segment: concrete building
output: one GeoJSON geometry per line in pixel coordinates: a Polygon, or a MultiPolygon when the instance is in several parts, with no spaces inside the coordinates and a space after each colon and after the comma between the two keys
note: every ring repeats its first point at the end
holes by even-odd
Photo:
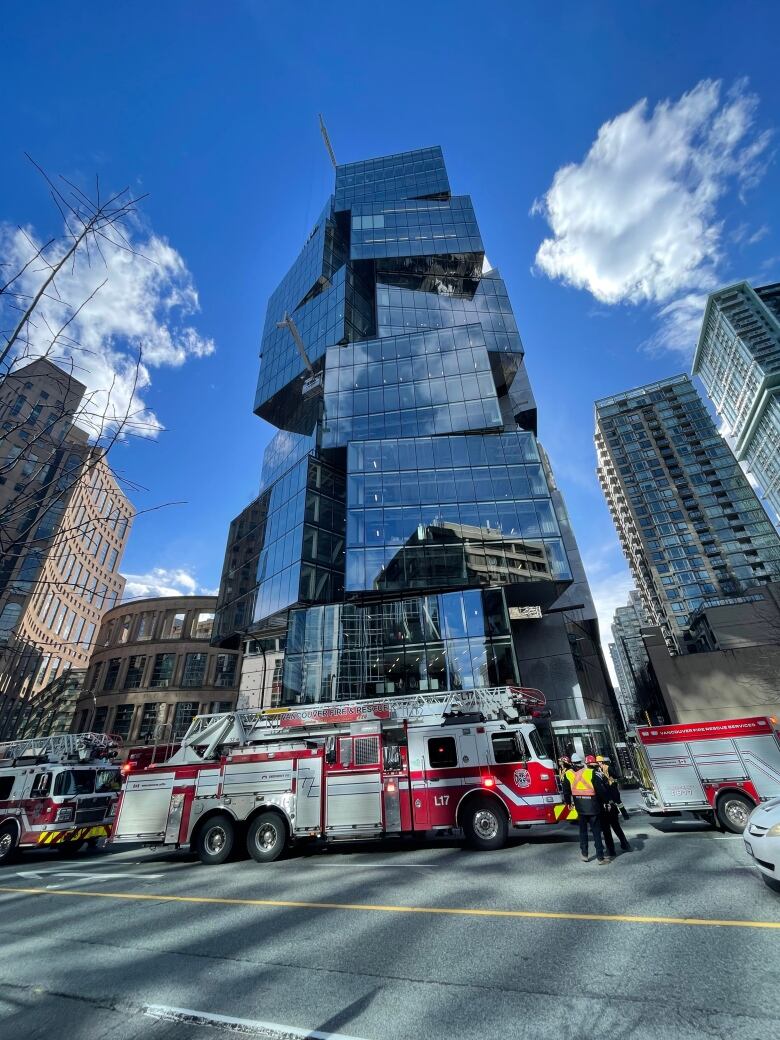
{"type": "Polygon", "coordinates": [[[115,733],[125,744],[162,743],[181,737],[196,714],[231,710],[236,705],[240,675],[240,653],[212,648],[211,643],[216,596],[180,596],[139,600],[118,606],[104,616],[83,689],[75,709],[74,732],[94,731],[115,733]]]}
{"type": "Polygon", "coordinates": [[[628,604],[616,609],[611,628],[613,640],[608,646],[618,680],[620,692],[618,698],[623,717],[626,722],[639,716],[642,709],[644,679],[649,661],[648,655],[642,638],[642,632],[650,623],[644,610],[638,590],[630,590],[628,604]]]}
{"type": "Polygon", "coordinates": [[[708,300],[693,365],[693,373],[700,376],[718,414],[722,417],[733,440],[737,459],[745,462],[760,484],[776,520],[780,515],[780,283],[754,288],[744,281],[712,293],[708,300]]]}
{"type": "Polygon", "coordinates": [[[46,359],[38,359],[8,375],[0,384],[0,738],[23,732],[29,716],[41,716],[35,704],[65,672],[86,669],[100,617],[121,598],[125,582],[118,572],[133,517],[133,508],[111,473],[102,449],[90,446],[87,433],[74,424],[85,387],[46,359]]]}
{"type": "Polygon", "coordinates": [[[669,656],[659,629],[645,631],[645,642],[670,721],[676,723],[760,715],[780,716],[780,582],[772,582],[741,597],[705,600],[691,617],[690,628],[694,652],[679,656],[669,656]]]}
{"type": "Polygon", "coordinates": [[[557,720],[618,715],[599,644],[596,617],[563,502],[536,436],[536,408],[524,364],[524,352],[506,285],[496,269],[486,270],[484,247],[471,198],[452,193],[441,149],[434,147],[337,166],[333,192],[294,263],[268,301],[255,412],[278,429],[264,456],[259,497],[231,524],[218,602],[217,637],[224,647],[238,647],[244,639],[286,639],[281,695],[283,704],[519,683],[541,688],[557,720]]]}
{"type": "Polygon", "coordinates": [[[680,375],[621,393],[596,402],[596,442],[599,480],[648,618],[661,629],[669,653],[686,652],[688,618],[707,598],[741,596],[748,588],[780,578],[780,538],[725,440],[721,437],[688,376],[680,375]]]}

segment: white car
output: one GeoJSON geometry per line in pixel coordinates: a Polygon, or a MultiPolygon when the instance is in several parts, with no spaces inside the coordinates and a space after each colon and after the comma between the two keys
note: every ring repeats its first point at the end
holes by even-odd
{"type": "Polygon", "coordinates": [[[780,892],[780,798],[775,798],[762,804],[754,809],[750,815],[743,835],[746,850],[761,873],[763,881],[774,890],[780,892]]]}

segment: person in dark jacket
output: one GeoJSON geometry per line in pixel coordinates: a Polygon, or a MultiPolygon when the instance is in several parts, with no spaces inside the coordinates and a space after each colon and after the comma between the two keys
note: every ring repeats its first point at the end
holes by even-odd
{"type": "Polygon", "coordinates": [[[589,862],[588,845],[588,832],[590,828],[598,863],[603,866],[610,862],[614,855],[605,855],[602,839],[601,818],[601,807],[609,799],[609,791],[600,772],[596,767],[596,758],[588,755],[583,766],[581,755],[572,755],[572,767],[566,771],[562,784],[564,800],[567,806],[576,808],[579,827],[581,857],[584,862],[589,862]]]}
{"type": "MultiPolygon", "coordinates": [[[[608,800],[602,804],[600,816],[600,820],[605,844],[609,855],[614,857],[616,853],[613,836],[617,837],[622,851],[630,851],[631,847],[620,823],[620,810],[622,803],[619,786],[616,780],[610,773],[610,760],[605,756],[598,756],[597,766],[607,791],[608,800]]],[[[623,809],[624,815],[628,817],[627,812],[623,809]]]]}

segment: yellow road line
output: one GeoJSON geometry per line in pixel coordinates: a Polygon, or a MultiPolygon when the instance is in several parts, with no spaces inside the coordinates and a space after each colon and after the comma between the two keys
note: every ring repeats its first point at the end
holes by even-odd
{"type": "Polygon", "coordinates": [[[143,893],[132,893],[0,886],[0,891],[23,894],[139,901],[284,908],[364,911],[494,918],[541,919],[719,927],[733,927],[780,930],[780,922],[675,917],[648,915],[631,915],[543,911],[510,910],[471,908],[451,908],[372,904],[320,902],[197,896],[183,896],[143,893]]]}

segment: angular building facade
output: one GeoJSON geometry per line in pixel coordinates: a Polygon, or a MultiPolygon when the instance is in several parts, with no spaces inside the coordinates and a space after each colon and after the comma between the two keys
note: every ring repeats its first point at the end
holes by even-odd
{"type": "Polygon", "coordinates": [[[720,290],[709,296],[692,370],[700,376],[719,416],[723,418],[734,441],[734,449],[737,459],[745,462],[761,485],[776,520],[780,515],[780,282],[755,289],[745,281],[720,290]]]}
{"type": "Polygon", "coordinates": [[[725,440],[720,436],[704,404],[687,375],[679,375],[600,400],[595,405],[598,477],[650,623],[660,627],[670,653],[684,653],[690,640],[687,632],[689,617],[703,602],[713,597],[730,598],[780,577],[780,538],[725,440]]]}
{"type": "Polygon", "coordinates": [[[559,718],[611,715],[614,702],[599,650],[591,654],[595,613],[583,574],[572,574],[576,545],[536,436],[536,409],[523,364],[523,349],[505,284],[497,270],[486,270],[483,244],[470,197],[452,195],[441,149],[431,148],[336,167],[335,189],[299,256],[268,302],[255,413],[279,429],[265,453],[260,494],[231,525],[218,603],[217,639],[234,646],[242,636],[286,639],[282,681],[282,703],[313,702],[521,682],[542,688],[559,718]],[[578,600],[556,616],[546,614],[577,578],[578,600]]]}

